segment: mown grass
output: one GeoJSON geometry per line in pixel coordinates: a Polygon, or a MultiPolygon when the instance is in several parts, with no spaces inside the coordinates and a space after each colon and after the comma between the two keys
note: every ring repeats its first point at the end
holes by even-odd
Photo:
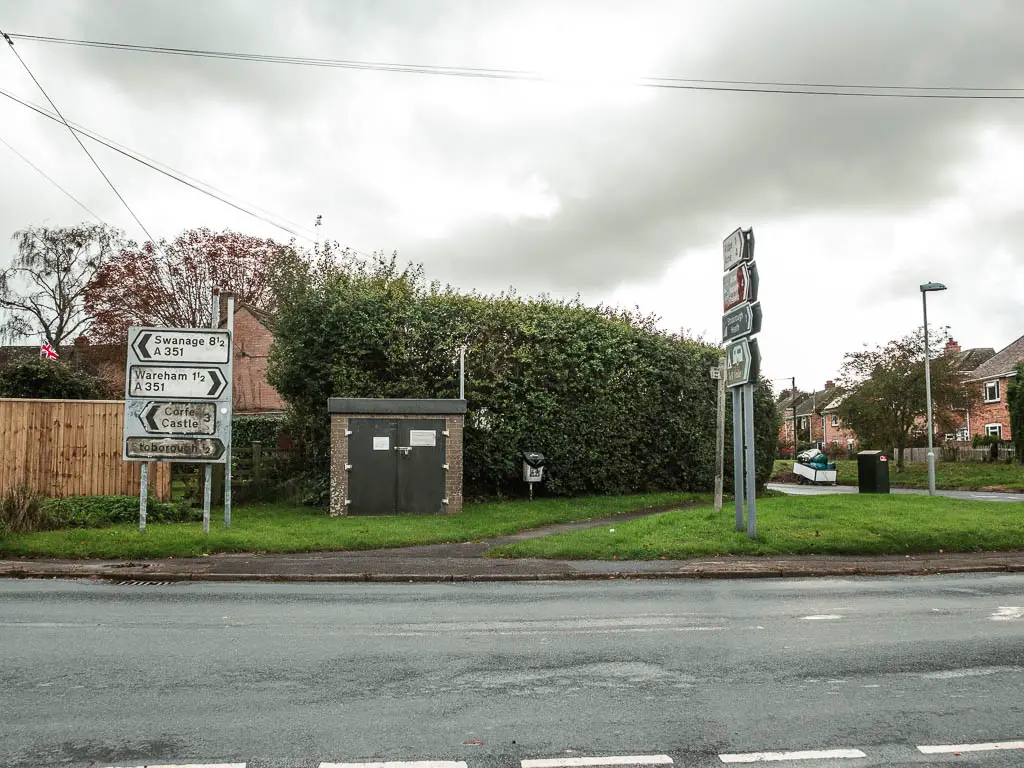
{"type": "Polygon", "coordinates": [[[407,516],[332,518],[319,510],[295,506],[273,505],[234,508],[231,529],[224,530],[222,512],[214,509],[209,536],[198,523],[152,524],[142,533],[133,525],[117,525],[99,529],[81,529],[15,534],[0,538],[0,556],[79,558],[148,558],[194,556],[218,552],[292,552],[376,549],[438,543],[474,541],[556,523],[580,521],[654,507],[708,502],[710,495],[674,492],[642,495],[467,504],[461,514],[448,516],[407,516]]]}
{"type": "MultiPolygon", "coordinates": [[[[936,487],[943,489],[964,489],[1001,488],[1005,490],[1024,491],[1024,465],[1016,464],[973,462],[936,462],[936,487]]],[[[890,469],[890,482],[893,487],[928,488],[927,465],[919,462],[911,463],[907,462],[902,472],[896,472],[894,462],[890,469]]],[[[857,485],[857,460],[841,460],[837,463],[837,483],[843,485],[857,485]]],[[[793,461],[775,461],[772,476],[792,471],[793,461]]]]}
{"type": "Polygon", "coordinates": [[[752,540],[734,529],[733,509],[728,505],[720,514],[706,507],[669,512],[620,524],[570,532],[521,542],[488,551],[488,556],[569,559],[678,559],[718,555],[820,554],[862,555],[1024,549],[1024,504],[959,500],[937,497],[898,495],[833,495],[806,497],[774,497],[758,500],[758,540],[752,540]]]}

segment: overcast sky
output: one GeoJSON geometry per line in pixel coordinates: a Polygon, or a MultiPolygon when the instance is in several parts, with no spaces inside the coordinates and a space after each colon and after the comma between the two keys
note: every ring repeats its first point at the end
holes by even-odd
{"type": "MultiPolygon", "coordinates": [[[[933,326],[947,326],[962,345],[1000,348],[1024,333],[1024,100],[948,100],[787,95],[644,88],[628,84],[639,77],[1024,89],[1024,3],[1017,0],[709,0],[703,1],[313,0],[0,0],[0,27],[8,32],[185,48],[409,64],[541,71],[555,82],[525,82],[202,59],[16,41],[17,49],[67,118],[309,231],[322,214],[321,234],[363,251],[385,250],[424,264],[429,276],[468,289],[575,296],[659,314],[666,329],[687,329],[716,343],[720,336],[721,240],[738,226],[754,227],[765,325],[760,338],[766,376],[818,387],[837,374],[844,353],[906,334],[921,322],[920,283],[935,280],[950,286],[928,302],[933,326]]],[[[290,235],[97,146],[95,155],[151,233],[164,238],[190,227],[230,228],[288,240],[290,235]]],[[[144,236],[65,129],[0,96],[0,136],[100,216],[139,240],[144,236]]],[[[89,216],[0,143],[0,265],[14,253],[7,236],[28,224],[66,225],[89,216]]],[[[0,50],[0,87],[36,104],[45,101],[9,50],[0,50]]]]}

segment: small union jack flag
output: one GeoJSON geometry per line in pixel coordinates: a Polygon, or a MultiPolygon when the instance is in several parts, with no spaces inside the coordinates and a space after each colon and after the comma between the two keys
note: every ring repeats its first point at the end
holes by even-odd
{"type": "Polygon", "coordinates": [[[59,355],[50,343],[42,343],[40,349],[40,357],[47,359],[57,359],[59,355]]]}

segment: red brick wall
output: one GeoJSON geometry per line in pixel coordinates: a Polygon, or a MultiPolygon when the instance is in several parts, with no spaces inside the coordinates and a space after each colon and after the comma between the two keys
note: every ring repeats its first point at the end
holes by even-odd
{"type": "Polygon", "coordinates": [[[246,307],[242,307],[234,314],[233,407],[235,412],[283,410],[285,405],[279,394],[266,381],[267,356],[273,341],[273,335],[246,307]]]}
{"type": "Polygon", "coordinates": [[[826,447],[834,442],[838,443],[841,447],[846,448],[850,439],[854,440],[855,448],[859,442],[856,434],[839,419],[838,426],[832,426],[832,413],[825,414],[825,428],[823,437],[819,438],[825,443],[826,447]]]}
{"type": "Polygon", "coordinates": [[[1000,402],[984,403],[984,382],[973,383],[969,386],[976,388],[975,392],[977,399],[970,411],[970,427],[972,435],[985,435],[985,425],[992,423],[998,423],[1002,425],[1002,439],[1007,440],[1012,439],[1007,398],[1007,390],[1011,377],[999,378],[1000,402]]]}

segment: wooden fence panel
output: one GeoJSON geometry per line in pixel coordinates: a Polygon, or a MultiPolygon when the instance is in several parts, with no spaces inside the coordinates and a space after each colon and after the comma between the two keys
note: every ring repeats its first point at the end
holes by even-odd
{"type": "MultiPolygon", "coordinates": [[[[141,476],[140,463],[122,461],[124,402],[118,401],[0,399],[0,493],[14,485],[24,483],[37,492],[49,496],[121,494],[134,495],[138,493],[141,476]]],[[[150,494],[162,502],[171,497],[171,469],[169,463],[150,463],[150,494]]]]}

